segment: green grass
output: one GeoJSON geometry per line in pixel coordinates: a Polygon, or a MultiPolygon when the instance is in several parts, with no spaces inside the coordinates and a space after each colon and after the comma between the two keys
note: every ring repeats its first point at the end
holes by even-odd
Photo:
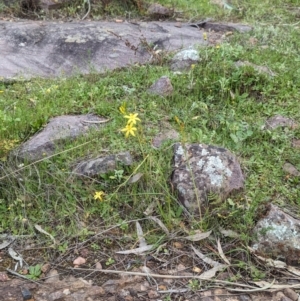
{"type": "MultiPolygon", "coordinates": [[[[206,230],[227,227],[240,233],[245,243],[253,238],[249,234],[266,203],[300,205],[299,179],[286,176],[282,169],[284,162],[290,162],[300,170],[300,151],[291,147],[292,138],[300,139],[300,128],[265,131],[260,129],[268,117],[280,114],[300,122],[300,112],[299,7],[298,1],[238,1],[235,5],[238,9],[229,11],[204,1],[189,1],[189,7],[182,1],[160,1],[168,5],[175,4],[176,9],[185,11],[186,18],[195,20],[210,16],[216,19],[242,21],[253,24],[253,31],[246,34],[236,34],[219,47],[199,48],[201,62],[185,74],[175,75],[168,69],[168,65],[149,65],[129,68],[108,72],[104,75],[93,74],[65,79],[34,79],[29,82],[0,86],[0,145],[1,157],[6,158],[7,150],[24,141],[41,129],[51,117],[66,114],[94,113],[112,119],[100,132],[94,132],[65,146],[66,151],[16,172],[17,167],[13,159],[3,161],[0,174],[0,231],[11,231],[15,233],[32,233],[34,224],[39,224],[57,238],[80,236],[85,239],[98,224],[110,226],[126,221],[145,218],[143,213],[150,203],[155,203],[155,212],[170,231],[177,231],[182,220],[189,224],[189,228],[206,230]],[[160,131],[163,121],[168,121],[174,129],[181,132],[181,141],[206,143],[226,147],[238,157],[246,178],[245,190],[221,204],[215,214],[206,213],[203,220],[187,220],[169,182],[172,171],[172,144],[167,142],[159,151],[151,147],[152,138],[160,131]],[[136,161],[132,167],[119,166],[117,171],[122,171],[123,179],[111,178],[112,174],[103,177],[78,179],[70,171],[79,158],[129,150],[136,161]],[[125,102],[129,112],[138,113],[142,121],[138,126],[138,137],[125,138],[121,130],[127,123],[118,109],[125,102]],[[168,75],[174,87],[174,95],[165,98],[149,95],[145,90],[162,75],[168,75]],[[277,76],[262,74],[251,67],[237,68],[234,63],[239,60],[270,68],[277,76]],[[143,179],[132,185],[123,185],[133,172],[143,172],[143,179]],[[106,195],[103,201],[93,199],[95,191],[104,191],[106,195]],[[175,122],[176,115],[184,125],[184,130],[175,122]],[[128,87],[132,92],[128,93],[124,86],[128,87]],[[250,43],[255,37],[255,44],[250,43]]],[[[162,234],[152,235],[147,238],[154,241],[162,234]]],[[[154,225],[149,222],[144,225],[151,230],[154,225]]]]}

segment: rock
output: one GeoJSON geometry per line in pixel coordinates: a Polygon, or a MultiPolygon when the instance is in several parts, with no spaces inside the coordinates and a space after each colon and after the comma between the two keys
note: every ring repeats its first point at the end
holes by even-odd
{"type": "Polygon", "coordinates": [[[0,76],[7,80],[11,80],[21,75],[27,79],[38,76],[44,77],[63,76],[67,77],[78,73],[87,74],[91,72],[91,65],[94,72],[101,72],[127,66],[131,64],[148,62],[153,54],[143,46],[142,40],[154,46],[156,50],[174,51],[196,45],[207,44],[198,28],[188,26],[176,27],[173,22],[141,22],[137,24],[128,22],[120,23],[100,21],[84,22],[52,22],[34,21],[18,22],[0,21],[0,34],[1,38],[0,49],[0,76]]]}
{"type": "Polygon", "coordinates": [[[164,130],[154,137],[152,141],[152,146],[157,149],[161,147],[163,143],[169,140],[171,140],[178,141],[180,138],[180,134],[176,131],[173,129],[167,129],[165,130],[164,130]]]}
{"type": "Polygon", "coordinates": [[[82,264],[86,263],[86,259],[82,257],[78,257],[73,261],[73,265],[78,266],[82,265],[82,264]]]}
{"type": "Polygon", "coordinates": [[[277,75],[268,68],[269,67],[259,66],[254,64],[247,61],[237,61],[236,63],[235,61],[235,66],[238,67],[250,66],[254,69],[260,73],[263,73],[271,76],[275,76],[277,75]]]}
{"type": "Polygon", "coordinates": [[[215,300],[209,297],[204,297],[200,299],[202,299],[202,301],[213,301],[215,300]]]}
{"type": "Polygon", "coordinates": [[[296,128],[297,126],[297,124],[291,119],[280,115],[276,115],[268,119],[265,124],[263,128],[264,129],[271,130],[275,129],[279,127],[285,127],[296,128]]]}
{"type": "Polygon", "coordinates": [[[102,287],[96,286],[92,286],[88,289],[87,294],[88,296],[95,297],[105,295],[105,291],[102,287]]]}
{"type": "Polygon", "coordinates": [[[32,298],[32,293],[27,288],[23,287],[21,289],[22,296],[24,301],[25,300],[31,300],[32,298]]]}
{"type": "Polygon", "coordinates": [[[46,283],[53,283],[59,281],[59,275],[57,270],[53,269],[47,274],[47,276],[45,282],[46,283]]]}
{"type": "Polygon", "coordinates": [[[106,281],[102,286],[107,293],[111,293],[112,294],[116,292],[119,286],[119,280],[115,280],[111,279],[111,280],[106,281]]]}
{"type": "Polygon", "coordinates": [[[48,295],[47,298],[48,301],[54,301],[58,300],[56,301],[63,300],[65,296],[65,294],[63,292],[63,290],[59,290],[54,292],[53,292],[48,295]]]}
{"type": "Polygon", "coordinates": [[[72,2],[72,0],[39,0],[39,7],[40,7],[46,11],[50,10],[57,9],[61,8],[68,3],[72,2]]]}
{"type": "Polygon", "coordinates": [[[187,209],[193,213],[199,213],[199,206],[201,211],[207,200],[207,193],[215,193],[219,198],[224,199],[232,192],[244,188],[244,178],[239,164],[234,155],[224,148],[202,144],[185,144],[184,146],[180,143],[176,143],[174,149],[174,171],[171,179],[173,186],[177,192],[180,200],[187,209]]]}
{"type": "Polygon", "coordinates": [[[70,139],[74,139],[79,136],[83,134],[88,132],[91,128],[99,130],[101,124],[93,122],[102,122],[106,120],[100,117],[93,115],[68,115],[52,118],[43,130],[21,145],[19,149],[12,153],[20,159],[31,161],[35,161],[47,156],[54,154],[59,146],[70,139]]]}
{"type": "Polygon", "coordinates": [[[283,292],[278,292],[275,297],[275,300],[278,301],[276,300],[281,301],[292,301],[291,299],[286,296],[285,296],[283,292]]]}
{"type": "Polygon", "coordinates": [[[23,297],[21,288],[22,288],[31,293],[35,291],[34,290],[38,288],[38,284],[18,279],[13,279],[13,280],[6,282],[0,282],[0,300],[11,301],[19,301],[23,300],[23,297]]]}
{"type": "Polygon", "coordinates": [[[300,172],[296,169],[296,167],[289,163],[285,163],[283,166],[283,170],[287,173],[293,176],[300,176],[300,172]]]}
{"type": "Polygon", "coordinates": [[[3,272],[0,272],[0,282],[3,282],[11,280],[8,276],[7,273],[3,272]]]}
{"type": "Polygon", "coordinates": [[[163,96],[168,96],[172,94],[173,92],[173,87],[170,80],[167,76],[163,76],[157,80],[147,91],[149,92],[147,93],[163,96]]]}
{"type": "Polygon", "coordinates": [[[300,148],[300,139],[293,139],[292,142],[292,146],[296,148],[300,148]]]}
{"type": "Polygon", "coordinates": [[[268,213],[263,218],[258,221],[253,231],[254,235],[257,239],[253,242],[252,248],[264,256],[285,260],[289,264],[297,263],[300,255],[300,221],[284,212],[278,207],[272,204],[270,204],[268,213]]]}
{"type": "Polygon", "coordinates": [[[50,269],[51,268],[51,264],[50,263],[46,263],[42,265],[41,270],[43,273],[47,273],[50,269]]]}
{"type": "Polygon", "coordinates": [[[229,23],[231,22],[225,23],[206,22],[202,22],[200,27],[205,28],[203,29],[217,32],[222,32],[237,31],[243,33],[244,33],[248,32],[252,30],[252,27],[247,25],[236,23],[229,23]]]}
{"type": "Polygon", "coordinates": [[[151,290],[147,292],[147,294],[150,299],[154,299],[159,297],[159,293],[157,291],[151,290]]]}
{"type": "Polygon", "coordinates": [[[104,174],[117,168],[117,164],[120,163],[127,166],[132,165],[133,161],[133,160],[129,152],[127,151],[128,152],[123,152],[115,155],[111,155],[97,158],[86,161],[83,161],[77,165],[77,166],[73,171],[76,175],[83,176],[95,176],[100,174],[104,174]]]}
{"type": "Polygon", "coordinates": [[[192,49],[186,49],[179,52],[175,55],[171,61],[171,65],[170,69],[173,71],[179,71],[186,70],[191,68],[191,65],[198,63],[200,60],[199,53],[197,50],[190,48],[192,49]]]}
{"type": "Polygon", "coordinates": [[[152,3],[149,7],[147,11],[147,14],[152,17],[156,18],[160,18],[169,17],[173,14],[172,10],[171,10],[164,6],[158,3],[152,3]]]}
{"type": "Polygon", "coordinates": [[[293,301],[297,301],[299,297],[297,293],[293,290],[291,288],[287,288],[283,291],[285,295],[285,296],[289,298],[293,301]]]}

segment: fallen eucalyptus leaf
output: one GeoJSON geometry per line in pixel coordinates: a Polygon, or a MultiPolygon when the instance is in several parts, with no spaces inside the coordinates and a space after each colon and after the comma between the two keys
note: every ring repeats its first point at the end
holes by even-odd
{"type": "Polygon", "coordinates": [[[37,230],[42,233],[50,237],[50,238],[54,243],[55,245],[56,243],[56,241],[54,237],[49,233],[42,229],[42,227],[36,224],[34,226],[36,229],[37,230]]]}
{"type": "Polygon", "coordinates": [[[218,251],[221,257],[226,264],[230,265],[230,264],[229,260],[228,260],[223,252],[220,242],[220,239],[218,239],[217,242],[218,247],[218,251]]]}
{"type": "Polygon", "coordinates": [[[149,216],[149,220],[150,219],[157,223],[168,236],[170,235],[170,233],[166,226],[163,224],[161,220],[156,217],[152,216],[149,216]]]}
{"type": "Polygon", "coordinates": [[[5,248],[11,244],[14,240],[15,239],[11,240],[4,240],[2,244],[0,244],[0,250],[5,248]]]}
{"type": "Polygon", "coordinates": [[[156,202],[154,202],[150,203],[150,204],[143,213],[147,216],[153,213],[154,209],[156,205],[156,202]]]}
{"type": "Polygon", "coordinates": [[[155,245],[148,245],[146,246],[137,248],[123,251],[118,251],[115,253],[120,254],[126,255],[129,254],[134,254],[139,255],[144,253],[145,252],[150,251],[153,247],[155,245]]]}
{"type": "Polygon", "coordinates": [[[214,277],[216,273],[217,272],[224,269],[225,268],[229,266],[222,264],[218,264],[220,265],[215,266],[211,269],[199,275],[199,278],[202,279],[210,279],[214,277]]]}
{"type": "Polygon", "coordinates": [[[138,173],[134,175],[129,179],[128,184],[131,184],[135,183],[140,180],[143,175],[143,173],[138,173]]]}
{"type": "Polygon", "coordinates": [[[256,257],[266,263],[266,266],[270,267],[274,267],[280,269],[285,269],[287,266],[285,262],[277,260],[274,260],[270,258],[265,258],[261,256],[257,256],[256,254],[256,257]]]}
{"type": "Polygon", "coordinates": [[[196,249],[192,246],[191,246],[196,255],[206,263],[210,265],[211,266],[216,267],[222,265],[221,263],[220,265],[220,263],[213,260],[209,258],[203,254],[198,250],[196,249]]]}
{"type": "Polygon", "coordinates": [[[197,230],[195,234],[187,236],[188,237],[183,237],[183,239],[186,239],[192,241],[199,241],[204,239],[210,236],[210,235],[212,231],[204,232],[199,231],[201,230],[197,230]]]}
{"type": "Polygon", "coordinates": [[[145,240],[142,228],[139,222],[137,221],[136,223],[137,235],[139,242],[139,246],[142,247],[148,246],[147,245],[146,240],[145,240]]]}
{"type": "Polygon", "coordinates": [[[295,275],[300,276],[300,270],[295,268],[291,266],[287,266],[287,270],[295,275]]]}
{"type": "Polygon", "coordinates": [[[219,230],[224,236],[234,238],[239,238],[239,234],[231,230],[227,230],[220,228],[219,229],[219,230]]]}
{"type": "Polygon", "coordinates": [[[14,260],[18,261],[18,262],[20,265],[21,268],[23,265],[23,258],[21,254],[19,254],[16,252],[10,247],[9,249],[8,247],[8,253],[14,260]]]}

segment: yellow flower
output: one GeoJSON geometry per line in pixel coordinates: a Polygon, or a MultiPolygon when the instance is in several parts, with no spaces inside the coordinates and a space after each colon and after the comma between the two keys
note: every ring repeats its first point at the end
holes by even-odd
{"type": "Polygon", "coordinates": [[[178,125],[179,123],[179,126],[181,122],[180,121],[178,117],[176,115],[174,118],[178,125]]]}
{"type": "Polygon", "coordinates": [[[3,93],[5,91],[1,90],[0,89],[0,93],[3,93]]]}
{"type": "Polygon", "coordinates": [[[218,45],[214,46],[218,49],[220,48],[220,45],[218,45]]]}
{"type": "Polygon", "coordinates": [[[207,40],[207,33],[205,31],[203,34],[203,39],[206,40],[207,40]]]}
{"type": "Polygon", "coordinates": [[[194,69],[195,68],[195,64],[191,64],[191,69],[194,69]]]}
{"type": "Polygon", "coordinates": [[[102,191],[97,191],[99,192],[95,192],[94,197],[95,200],[99,199],[99,201],[102,201],[105,195],[106,194],[102,191]]]}
{"type": "Polygon", "coordinates": [[[120,110],[121,114],[125,115],[126,113],[126,103],[124,103],[119,107],[119,112],[120,110]]]}
{"type": "Polygon", "coordinates": [[[126,128],[121,129],[122,132],[125,132],[125,136],[126,138],[130,135],[135,136],[135,130],[136,132],[137,128],[133,126],[133,123],[126,123],[128,124],[124,127],[126,128]]]}
{"type": "Polygon", "coordinates": [[[136,121],[142,121],[137,117],[138,115],[138,113],[132,114],[131,112],[129,115],[125,115],[124,118],[128,119],[127,123],[128,125],[130,124],[134,125],[138,122],[136,121]]]}

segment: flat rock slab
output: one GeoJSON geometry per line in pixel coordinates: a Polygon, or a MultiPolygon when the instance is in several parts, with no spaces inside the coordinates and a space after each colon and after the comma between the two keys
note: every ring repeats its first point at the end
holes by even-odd
{"type": "Polygon", "coordinates": [[[6,81],[12,78],[21,76],[27,79],[38,76],[42,77],[69,76],[80,73],[85,74],[92,72],[103,72],[136,63],[144,63],[151,60],[153,54],[149,49],[149,45],[155,47],[155,51],[159,50],[172,51],[190,47],[196,45],[208,45],[207,41],[203,39],[203,32],[199,29],[206,30],[212,30],[210,38],[217,32],[234,31],[244,32],[252,30],[250,26],[233,23],[219,23],[203,22],[199,24],[183,24],[179,27],[174,22],[142,22],[132,23],[128,22],[120,23],[97,21],[58,22],[34,21],[11,22],[5,21],[0,21],[0,73],[1,81],[6,81]]]}
{"type": "Polygon", "coordinates": [[[129,23],[99,22],[95,21],[89,22],[50,22],[34,21],[14,22],[0,21],[0,77],[5,79],[20,76],[27,78],[38,76],[44,77],[65,76],[70,76],[78,73],[103,72],[108,69],[113,69],[126,66],[135,63],[144,63],[150,60],[152,55],[145,44],[152,45],[158,49],[170,51],[177,50],[195,45],[204,45],[208,44],[203,38],[202,32],[197,28],[190,26],[177,27],[171,22],[151,22],[129,23]]]}

